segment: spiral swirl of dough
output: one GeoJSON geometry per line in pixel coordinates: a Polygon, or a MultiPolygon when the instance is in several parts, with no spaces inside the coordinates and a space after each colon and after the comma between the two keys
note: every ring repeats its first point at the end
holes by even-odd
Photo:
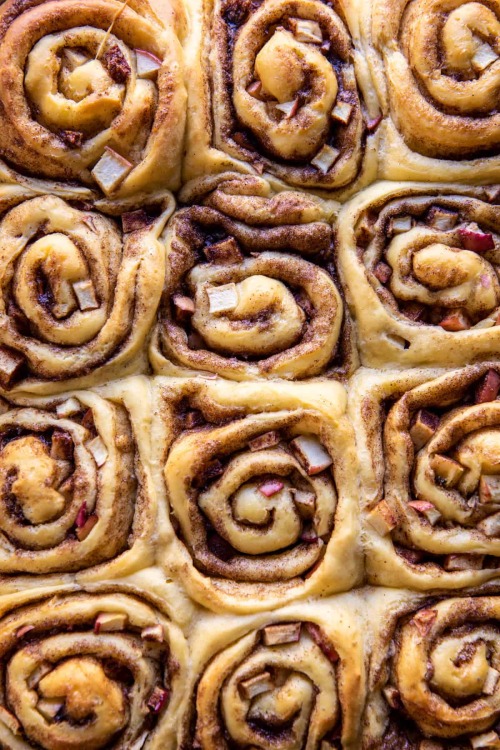
{"type": "MultiPolygon", "coordinates": [[[[265,631],[251,632],[215,656],[204,672],[197,690],[197,716],[196,739],[203,750],[221,750],[251,747],[261,750],[272,747],[278,750],[319,750],[322,740],[335,726],[340,716],[340,709],[335,666],[309,635],[305,623],[295,623],[300,629],[297,641],[278,645],[265,645],[265,631]],[[263,673],[270,675],[268,688],[254,697],[245,691],[245,684],[263,673]]],[[[282,627],[289,628],[290,623],[283,623],[282,627]]]]}
{"type": "Polygon", "coordinates": [[[500,685],[498,681],[490,688],[491,674],[498,674],[500,666],[499,630],[500,604],[497,596],[446,600],[418,612],[401,628],[393,663],[392,672],[402,705],[423,735],[438,738],[453,738],[486,732],[494,726],[500,715],[500,685]]]}
{"type": "Polygon", "coordinates": [[[376,25],[375,42],[384,55],[392,114],[405,140],[413,150],[431,157],[465,159],[495,153],[500,145],[500,115],[498,111],[498,95],[500,88],[500,5],[496,0],[489,2],[454,0],[382,0],[375,4],[373,11],[376,25]]]}
{"type": "Polygon", "coordinates": [[[237,158],[262,164],[269,171],[292,185],[341,188],[354,182],[360,172],[364,156],[362,105],[354,68],[352,41],[339,4],[328,5],[320,0],[266,0],[254,10],[243,0],[224,5],[215,26],[221,67],[215,68],[214,106],[222,116],[216,124],[216,144],[237,158]]]}
{"type": "Polygon", "coordinates": [[[109,147],[125,161],[126,170],[120,179],[101,185],[107,194],[123,198],[134,193],[178,186],[184,122],[185,93],[182,78],[180,46],[173,27],[163,25],[142,0],[122,4],[114,0],[87,0],[75,3],[71,0],[26,0],[22,3],[6,2],[0,14],[0,153],[23,171],[37,176],[76,181],[95,186],[92,170],[109,147]],[[142,72],[141,56],[158,66],[156,77],[142,72]]]}
{"type": "MultiPolygon", "coordinates": [[[[81,594],[54,598],[14,610],[0,620],[3,686],[0,717],[0,740],[10,747],[67,750],[85,747],[91,750],[132,748],[136,742],[145,747],[149,746],[148,740],[161,730],[162,723],[172,724],[171,715],[178,701],[175,691],[181,664],[172,670],[173,659],[181,657],[175,651],[181,644],[182,637],[165,617],[138,598],[113,593],[100,595],[81,594]],[[156,628],[158,641],[153,646],[144,635],[150,627],[156,628]]],[[[173,748],[172,739],[167,737],[164,747],[173,748]]]]}
{"type": "Polygon", "coordinates": [[[140,354],[155,313],[162,286],[162,247],[158,240],[158,223],[123,236],[113,221],[95,212],[81,211],[56,196],[43,196],[26,201],[5,214],[0,223],[0,339],[3,355],[2,385],[9,388],[24,376],[47,382],[82,377],[101,367],[123,367],[140,354]]]}

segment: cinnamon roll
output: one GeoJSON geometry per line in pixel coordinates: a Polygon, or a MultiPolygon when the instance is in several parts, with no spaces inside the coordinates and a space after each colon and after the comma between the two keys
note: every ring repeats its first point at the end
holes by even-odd
{"type": "Polygon", "coordinates": [[[0,742],[2,746],[18,750],[69,750],[73,748],[99,749],[175,748],[176,716],[181,700],[186,656],[184,640],[178,628],[143,598],[117,593],[59,595],[32,601],[28,605],[17,606],[1,601],[0,642],[2,689],[0,695],[0,742]]]}
{"type": "Polygon", "coordinates": [[[165,498],[159,524],[161,562],[170,577],[181,581],[193,599],[212,609],[248,612],[264,610],[307,595],[345,590],[361,579],[355,487],[354,450],[351,429],[345,417],[346,395],[339,383],[325,383],[319,391],[316,384],[232,383],[216,379],[212,382],[200,379],[179,380],[159,378],[156,383],[155,410],[151,435],[152,465],[157,468],[156,479],[159,497],[165,498]]]}
{"type": "Polygon", "coordinates": [[[500,251],[500,191],[495,187],[474,188],[448,185],[380,183],[361,193],[341,210],[338,227],[339,259],[349,305],[356,319],[362,363],[372,367],[429,365],[455,366],[496,358],[500,344],[500,329],[497,324],[500,311],[499,255],[500,251]]]}
{"type": "Polygon", "coordinates": [[[351,413],[357,437],[362,493],[366,503],[364,517],[368,578],[374,584],[436,590],[476,586],[498,576],[500,549],[500,431],[497,424],[500,386],[500,367],[484,364],[438,375],[438,371],[419,371],[381,374],[367,373],[355,378],[352,390],[351,413]]]}
{"type": "Polygon", "coordinates": [[[138,378],[108,387],[107,399],[90,391],[74,391],[57,398],[41,399],[23,399],[10,403],[2,399],[0,408],[0,574],[23,574],[76,573],[83,579],[129,573],[153,562],[153,549],[148,537],[152,532],[155,514],[154,496],[146,463],[145,427],[139,422],[150,394],[147,383],[138,378]]]}
{"type": "Polygon", "coordinates": [[[183,34],[180,7],[168,12],[165,4],[164,22],[160,21],[145,0],[134,0],[124,3],[113,0],[48,0],[8,0],[0,8],[0,156],[24,173],[39,177],[83,183],[103,192],[106,196],[123,197],[159,189],[176,189],[179,184],[185,117],[185,99],[180,42],[176,33],[183,34]]]}
{"type": "Polygon", "coordinates": [[[344,310],[343,297],[336,271],[333,232],[329,220],[332,208],[329,203],[293,191],[274,192],[262,178],[226,175],[185,187],[181,197],[192,204],[174,215],[167,230],[167,274],[157,329],[153,337],[150,358],[156,372],[169,375],[188,375],[199,369],[237,380],[261,377],[295,379],[318,375],[328,370],[339,375],[348,373],[356,362],[350,322],[344,310]]]}
{"type": "Polygon", "coordinates": [[[376,621],[379,630],[375,637],[371,665],[370,692],[362,750],[476,750],[485,750],[500,746],[500,717],[499,696],[500,682],[499,639],[500,597],[493,595],[478,597],[453,598],[428,602],[404,592],[392,593],[380,591],[373,595],[369,603],[372,621],[376,621]]]}
{"type": "Polygon", "coordinates": [[[381,163],[382,175],[390,179],[456,180],[466,182],[498,182],[500,166],[500,115],[498,107],[498,95],[500,83],[500,9],[496,0],[366,0],[361,5],[360,18],[367,59],[386,120],[384,126],[384,153],[381,163]]]}
{"type": "Polygon", "coordinates": [[[253,618],[216,617],[200,619],[190,643],[196,682],[194,689],[192,719],[180,750],[237,750],[245,748],[285,750],[354,750],[359,747],[359,737],[366,682],[359,601],[350,595],[326,601],[317,600],[253,618]]]}
{"type": "Polygon", "coordinates": [[[352,35],[357,23],[353,8],[342,0],[265,0],[256,4],[244,0],[195,0],[189,3],[191,31],[186,47],[186,60],[189,101],[186,160],[184,166],[184,179],[233,168],[249,172],[266,172],[293,186],[333,190],[344,196],[376,177],[379,109],[370,81],[366,62],[356,48],[352,35]]]}
{"type": "Polygon", "coordinates": [[[43,195],[22,202],[0,217],[0,386],[4,389],[27,390],[45,393],[72,387],[80,387],[144,370],[146,366],[144,349],[160,298],[164,277],[164,247],[160,239],[163,228],[173,209],[173,197],[166,198],[156,216],[147,214],[147,208],[122,214],[121,220],[114,220],[94,210],[92,206],[62,199],[55,195],[43,195]]]}

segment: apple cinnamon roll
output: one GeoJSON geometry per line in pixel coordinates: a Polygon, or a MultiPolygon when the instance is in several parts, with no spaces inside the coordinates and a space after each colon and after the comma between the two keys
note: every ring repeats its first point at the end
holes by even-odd
{"type": "Polygon", "coordinates": [[[150,477],[145,465],[145,445],[138,446],[137,441],[144,443],[144,427],[140,422],[149,394],[147,384],[140,379],[130,379],[126,385],[119,384],[108,387],[107,399],[90,391],[74,391],[57,398],[41,399],[24,399],[10,403],[2,399],[0,406],[0,575],[25,574],[77,573],[80,578],[128,573],[153,562],[152,544],[145,539],[152,531],[155,509],[150,477]],[[141,407],[135,402],[141,398],[141,407]]]}
{"type": "Polygon", "coordinates": [[[376,593],[370,602],[370,610],[380,629],[374,641],[371,670],[371,683],[363,750],[390,750],[402,748],[409,750],[484,750],[500,745],[500,711],[499,698],[500,682],[499,638],[500,597],[494,596],[455,598],[426,602],[399,591],[399,600],[390,594],[376,593]]]}
{"type": "Polygon", "coordinates": [[[336,272],[333,231],[329,222],[331,206],[316,198],[290,191],[274,192],[262,178],[227,175],[214,180],[205,180],[184,191],[180,198],[191,199],[191,205],[175,214],[166,232],[167,272],[157,329],[153,337],[150,358],[156,372],[169,375],[188,375],[201,370],[236,379],[274,378],[297,379],[318,375],[328,370],[339,375],[349,373],[355,357],[349,318],[344,310],[342,293],[336,272]]]}
{"type": "Polygon", "coordinates": [[[268,0],[255,4],[242,0],[197,0],[189,4],[192,26],[186,49],[189,102],[185,179],[233,168],[249,172],[267,172],[292,186],[334,190],[343,196],[376,177],[379,112],[365,62],[355,47],[350,26],[353,9],[341,0],[330,3],[320,0],[268,0]]]}
{"type": "Polygon", "coordinates": [[[181,683],[184,678],[185,644],[180,631],[158,610],[139,597],[112,592],[101,594],[56,595],[49,599],[37,600],[25,606],[11,606],[1,603],[3,615],[0,621],[0,642],[2,689],[0,696],[0,741],[3,746],[19,750],[45,750],[87,748],[91,750],[137,748],[165,748],[173,750],[175,746],[176,716],[181,698],[181,683]]]}
{"type": "Polygon", "coordinates": [[[176,32],[182,33],[179,10],[171,12],[162,23],[144,0],[133,0],[123,3],[113,0],[88,0],[76,3],[71,0],[25,0],[21,3],[7,0],[0,9],[0,155],[22,172],[39,177],[83,183],[101,191],[107,196],[123,197],[159,189],[176,189],[180,181],[180,164],[184,131],[186,94],[184,89],[180,42],[176,32]]]}
{"type": "Polygon", "coordinates": [[[197,747],[203,750],[241,750],[245,748],[285,750],[355,750],[359,745],[359,736],[365,692],[365,668],[361,634],[359,604],[351,595],[323,602],[318,600],[254,618],[229,618],[215,617],[200,619],[190,644],[196,678],[191,719],[181,750],[197,747]]]}
{"type": "Polygon", "coordinates": [[[366,500],[365,519],[368,577],[373,584],[437,590],[476,586],[497,577],[500,555],[500,434],[498,423],[500,368],[484,364],[438,375],[438,371],[414,371],[403,374],[392,372],[385,375],[365,374],[356,378],[352,393],[351,412],[358,441],[358,452],[364,496],[366,500]]]}
{"type": "Polygon", "coordinates": [[[319,393],[316,384],[231,383],[224,381],[157,379],[155,401],[158,405],[152,428],[152,463],[157,469],[158,495],[164,498],[163,517],[159,525],[162,563],[170,576],[183,582],[190,596],[211,609],[245,612],[262,610],[307,595],[345,590],[361,578],[359,557],[352,433],[345,416],[345,392],[338,383],[325,383],[319,393]]]}
{"type": "Polygon", "coordinates": [[[499,315],[500,311],[499,255],[500,249],[500,193],[496,187],[475,188],[448,185],[379,183],[358,196],[344,207],[339,218],[339,261],[349,305],[356,319],[362,363],[373,367],[426,365],[447,366],[463,365],[496,357],[500,343],[499,315]]]}
{"type": "Polygon", "coordinates": [[[121,221],[104,216],[87,205],[65,200],[54,195],[43,195],[20,203],[0,217],[0,384],[3,389],[27,389],[44,393],[70,387],[83,386],[144,370],[146,366],[144,350],[160,297],[164,278],[164,245],[159,241],[162,230],[173,209],[173,197],[166,199],[158,215],[148,215],[148,208],[122,214],[121,221]]]}
{"type": "Polygon", "coordinates": [[[382,106],[387,118],[385,127],[384,156],[381,161],[382,175],[390,179],[455,180],[469,182],[497,182],[500,166],[500,114],[498,110],[498,93],[500,85],[500,9],[497,2],[476,0],[376,0],[362,3],[360,16],[368,61],[382,106]]]}

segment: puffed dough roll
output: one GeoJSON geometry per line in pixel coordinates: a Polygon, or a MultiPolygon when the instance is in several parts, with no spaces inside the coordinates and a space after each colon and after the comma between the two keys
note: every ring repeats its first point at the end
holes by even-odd
{"type": "Polygon", "coordinates": [[[108,587],[103,592],[67,594],[57,589],[50,590],[51,596],[31,595],[25,605],[21,596],[0,598],[0,643],[2,688],[0,692],[0,744],[15,750],[76,750],[84,747],[89,750],[137,750],[173,750],[176,746],[177,716],[184,698],[187,656],[185,641],[179,628],[160,610],[152,606],[145,595],[128,595],[108,587]]]}
{"type": "Polygon", "coordinates": [[[384,114],[383,153],[380,160],[381,175],[386,178],[400,180],[445,180],[472,183],[498,183],[500,171],[500,114],[498,108],[500,80],[500,3],[496,0],[361,0],[358,12],[365,55],[384,114]]]}
{"type": "Polygon", "coordinates": [[[318,190],[335,190],[336,194],[345,196],[376,177],[379,111],[366,64],[352,37],[358,25],[353,6],[341,0],[327,3],[323,0],[269,0],[256,4],[243,0],[194,0],[188,4],[191,27],[185,51],[189,97],[186,158],[184,168],[184,179],[235,168],[240,171],[268,173],[290,185],[318,190]]]}
{"type": "Polygon", "coordinates": [[[366,685],[366,659],[364,650],[361,597],[350,594],[290,606],[278,611],[250,617],[203,617],[198,621],[189,638],[194,680],[191,714],[185,717],[185,737],[180,750],[238,750],[250,747],[260,750],[354,750],[359,747],[359,737],[366,685]]]}
{"type": "Polygon", "coordinates": [[[86,386],[146,370],[145,350],[164,282],[164,246],[161,239],[163,229],[174,208],[173,196],[168,195],[158,203],[147,205],[138,211],[122,213],[120,205],[104,202],[103,207],[108,211],[121,213],[121,220],[100,213],[90,204],[61,198],[56,195],[42,195],[21,202],[0,216],[0,384],[3,389],[48,393],[70,388],[86,386]]]}
{"type": "Polygon", "coordinates": [[[379,374],[369,370],[357,375],[351,383],[349,411],[356,435],[358,459],[364,503],[364,537],[369,581],[376,584],[434,591],[474,587],[497,578],[500,555],[500,402],[497,398],[500,388],[500,370],[497,365],[484,364],[449,372],[424,370],[379,374]]]}
{"type": "Polygon", "coordinates": [[[362,745],[363,750],[461,750],[496,748],[500,742],[500,703],[499,698],[500,680],[500,596],[496,595],[428,600],[406,591],[379,590],[370,591],[367,602],[373,635],[370,668],[370,682],[362,745]]]}
{"type": "Polygon", "coordinates": [[[187,184],[179,198],[190,205],[174,214],[166,233],[166,280],[157,328],[153,337],[150,357],[154,370],[160,374],[187,376],[201,370],[215,373],[236,380],[266,378],[302,379],[327,372],[338,375],[347,374],[355,367],[356,359],[350,319],[346,311],[336,269],[334,234],[330,221],[334,220],[336,204],[292,191],[275,192],[263,178],[227,174],[187,184]]]}
{"type": "Polygon", "coordinates": [[[500,194],[497,187],[470,188],[459,185],[381,182],[371,187],[346,204],[341,211],[338,224],[339,263],[348,303],[356,323],[361,362],[369,367],[458,366],[496,357],[500,344],[500,328],[497,324],[500,313],[500,194]]]}
{"type": "Polygon", "coordinates": [[[152,464],[156,469],[157,490],[164,503],[159,525],[162,564],[169,575],[182,582],[191,598],[216,611],[251,612],[265,610],[304,596],[346,590],[360,580],[362,573],[359,549],[353,436],[345,416],[346,394],[338,383],[279,384],[232,383],[218,379],[211,381],[199,379],[182,380],[157,378],[154,401],[157,405],[152,427],[152,464]]]}
{"type": "Polygon", "coordinates": [[[0,8],[0,156],[23,172],[36,177],[78,182],[101,190],[105,195],[119,198],[160,189],[175,189],[179,186],[186,103],[182,64],[182,50],[178,36],[185,32],[184,14],[179,4],[166,2],[161,22],[145,0],[133,0],[123,3],[113,0],[24,0],[20,3],[8,0],[0,8]]]}

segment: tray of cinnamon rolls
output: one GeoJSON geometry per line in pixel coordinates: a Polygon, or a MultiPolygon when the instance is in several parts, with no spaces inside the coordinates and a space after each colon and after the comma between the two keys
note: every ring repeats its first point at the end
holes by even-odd
{"type": "Polygon", "coordinates": [[[500,4],[498,0],[5,0],[0,3],[0,749],[5,750],[500,750],[500,4]]]}

